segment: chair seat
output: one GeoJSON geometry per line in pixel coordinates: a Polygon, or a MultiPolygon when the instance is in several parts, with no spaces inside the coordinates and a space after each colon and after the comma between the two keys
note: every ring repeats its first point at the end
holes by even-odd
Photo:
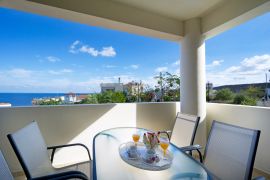
{"type": "Polygon", "coordinates": [[[59,168],[55,168],[56,172],[64,172],[73,170],[74,171],[78,171],[82,172],[86,175],[87,175],[90,180],[92,179],[92,173],[93,161],[86,161],[84,162],[78,163],[73,165],[69,165],[64,167],[59,168]]]}

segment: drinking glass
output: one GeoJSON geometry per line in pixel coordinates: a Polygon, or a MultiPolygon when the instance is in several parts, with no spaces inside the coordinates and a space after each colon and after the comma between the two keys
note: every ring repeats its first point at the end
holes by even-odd
{"type": "Polygon", "coordinates": [[[165,137],[159,137],[159,138],[160,144],[159,142],[161,149],[162,147],[163,153],[163,155],[165,159],[167,149],[169,145],[169,138],[164,136],[165,137]]]}
{"type": "Polygon", "coordinates": [[[134,132],[136,133],[133,133],[132,138],[135,144],[136,146],[140,138],[140,134],[138,132],[134,132]]]}

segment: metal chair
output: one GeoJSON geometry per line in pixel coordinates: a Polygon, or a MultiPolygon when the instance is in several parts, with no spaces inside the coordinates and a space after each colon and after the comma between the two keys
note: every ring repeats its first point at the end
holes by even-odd
{"type": "Polygon", "coordinates": [[[260,135],[260,131],[258,130],[249,129],[236,126],[215,121],[213,121],[208,140],[205,150],[204,158],[204,162],[203,162],[207,169],[208,169],[219,179],[228,179],[247,180],[251,179],[255,157],[260,135]]]}
{"type": "Polygon", "coordinates": [[[90,178],[91,173],[91,163],[92,163],[89,150],[85,145],[81,144],[70,144],[57,146],[47,147],[43,137],[38,126],[37,122],[34,121],[29,124],[23,128],[14,133],[6,135],[7,136],[18,159],[23,169],[27,179],[65,179],[76,178],[86,180],[90,178]],[[81,146],[85,148],[89,156],[89,161],[62,168],[54,168],[52,165],[53,160],[56,149],[65,147],[69,147],[71,146],[81,146]],[[82,167],[83,168],[88,171],[88,176],[84,173],[80,171],[82,167]],[[52,150],[51,159],[49,157],[48,151],[46,151],[50,149],[52,150]]]}
{"type": "Polygon", "coordinates": [[[0,149],[0,179],[5,180],[12,180],[14,179],[7,164],[3,155],[0,149]]]}
{"type": "Polygon", "coordinates": [[[192,155],[192,151],[196,150],[199,155],[201,163],[202,161],[202,155],[200,151],[202,147],[199,145],[194,145],[194,141],[200,119],[200,117],[192,115],[180,113],[178,111],[176,118],[175,124],[173,130],[174,131],[162,131],[159,133],[166,133],[170,140],[170,142],[182,149],[183,151],[187,152],[191,155],[192,155]]]}

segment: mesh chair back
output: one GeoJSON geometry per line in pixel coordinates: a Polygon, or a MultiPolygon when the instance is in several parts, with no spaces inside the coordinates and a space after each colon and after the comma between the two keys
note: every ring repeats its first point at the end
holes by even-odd
{"type": "Polygon", "coordinates": [[[172,132],[171,141],[174,144],[179,147],[190,146],[188,145],[193,145],[193,144],[197,129],[200,118],[200,117],[195,116],[186,114],[178,113],[176,119],[174,127],[172,132]]]}
{"type": "Polygon", "coordinates": [[[251,179],[252,171],[258,143],[260,134],[261,131],[244,128],[223,123],[215,121],[213,121],[212,127],[209,135],[208,140],[206,147],[204,164],[214,175],[221,179],[251,179]]]}
{"type": "Polygon", "coordinates": [[[7,164],[1,151],[0,149],[0,179],[7,180],[13,180],[13,177],[9,169],[7,164]]]}
{"type": "Polygon", "coordinates": [[[47,147],[41,133],[37,123],[35,122],[31,122],[31,123],[14,133],[8,135],[9,140],[24,170],[25,174],[27,178],[39,177],[40,176],[45,175],[51,172],[54,172],[54,169],[51,164],[47,150],[47,147]]]}

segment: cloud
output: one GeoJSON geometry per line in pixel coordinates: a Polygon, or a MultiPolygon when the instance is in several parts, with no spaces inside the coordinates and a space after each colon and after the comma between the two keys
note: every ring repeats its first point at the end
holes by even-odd
{"type": "Polygon", "coordinates": [[[68,73],[72,73],[74,71],[70,69],[62,69],[60,70],[55,71],[57,70],[49,70],[48,73],[54,75],[60,75],[68,73]]]}
{"type": "Polygon", "coordinates": [[[270,54],[266,54],[264,55],[258,55],[251,57],[245,58],[241,61],[239,65],[229,67],[224,70],[220,72],[207,72],[207,80],[214,83],[215,86],[222,85],[233,84],[254,83],[264,82],[265,80],[265,74],[270,68],[270,54]]]}
{"type": "Polygon", "coordinates": [[[101,51],[97,53],[100,55],[106,57],[113,57],[117,54],[116,53],[113,47],[112,46],[108,47],[103,47],[101,51]]]}
{"type": "Polygon", "coordinates": [[[78,44],[80,44],[80,42],[81,41],[77,40],[73,42],[70,47],[69,52],[72,53],[77,53],[77,50],[76,49],[78,44]]]}
{"type": "Polygon", "coordinates": [[[139,67],[139,65],[134,64],[129,67],[133,69],[138,69],[139,67]]]}
{"type": "Polygon", "coordinates": [[[112,57],[116,56],[116,52],[114,48],[112,46],[104,47],[103,46],[101,50],[94,49],[96,48],[90,46],[86,44],[86,45],[82,43],[78,40],[76,40],[70,45],[69,52],[74,54],[79,53],[85,53],[95,57],[99,56],[106,57],[112,57]]]}
{"type": "Polygon", "coordinates": [[[26,78],[31,76],[33,72],[34,71],[24,69],[22,68],[14,68],[16,69],[12,69],[8,71],[7,72],[8,75],[15,78],[26,78]]]}
{"type": "Polygon", "coordinates": [[[241,71],[241,67],[239,66],[232,66],[228,68],[223,72],[228,73],[233,73],[240,72],[241,71]]]}
{"type": "Polygon", "coordinates": [[[178,68],[174,71],[174,75],[175,74],[179,76],[180,76],[180,68],[178,68]]]}
{"type": "Polygon", "coordinates": [[[88,45],[83,45],[79,50],[79,52],[86,53],[92,56],[96,56],[95,57],[99,55],[99,52],[93,48],[92,47],[88,47],[88,45]]]}
{"type": "Polygon", "coordinates": [[[164,72],[168,71],[168,67],[159,67],[155,69],[155,72],[164,72]]]}
{"type": "Polygon", "coordinates": [[[135,64],[131,64],[133,65],[125,66],[124,69],[134,69],[135,70],[139,68],[139,65],[135,64]]]}
{"type": "Polygon", "coordinates": [[[41,70],[32,70],[20,68],[16,68],[8,70],[0,71],[0,87],[1,91],[16,92],[67,92],[71,91],[78,92],[84,92],[88,93],[93,92],[100,92],[100,83],[118,82],[118,78],[120,77],[122,83],[127,83],[133,81],[139,82],[141,79],[143,83],[153,86],[155,85],[156,81],[153,77],[141,77],[128,72],[125,74],[119,74],[106,76],[104,74],[96,76],[88,72],[84,72],[84,78],[78,78],[70,75],[76,75],[72,69],[66,69],[41,70]],[[22,76],[24,77],[22,80],[22,76]]]}
{"type": "Polygon", "coordinates": [[[206,67],[207,68],[212,68],[218,66],[219,66],[225,61],[223,60],[214,60],[214,62],[213,60],[211,64],[207,64],[206,67]]]}
{"type": "Polygon", "coordinates": [[[102,67],[109,68],[116,68],[118,66],[112,65],[106,65],[102,67]]]}
{"type": "Polygon", "coordinates": [[[54,63],[57,62],[61,61],[61,59],[53,56],[48,56],[46,59],[50,62],[54,63]]]}
{"type": "Polygon", "coordinates": [[[179,66],[180,64],[180,60],[175,61],[172,65],[175,66],[179,66]]]}

